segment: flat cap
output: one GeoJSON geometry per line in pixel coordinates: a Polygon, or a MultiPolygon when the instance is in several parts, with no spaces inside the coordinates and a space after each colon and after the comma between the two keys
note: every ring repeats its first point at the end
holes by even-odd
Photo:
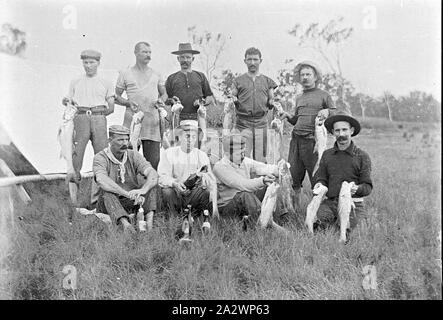
{"type": "Polygon", "coordinates": [[[185,120],[182,120],[180,123],[180,124],[179,128],[185,131],[196,130],[198,130],[198,121],[196,120],[189,119],[185,120]]]}
{"type": "Polygon", "coordinates": [[[120,125],[111,125],[108,130],[109,134],[115,134],[126,135],[130,135],[130,130],[124,126],[120,125]]]}
{"type": "Polygon", "coordinates": [[[101,55],[101,53],[95,50],[88,49],[81,52],[80,58],[83,59],[89,59],[87,58],[98,60],[96,61],[100,61],[101,55]]]}

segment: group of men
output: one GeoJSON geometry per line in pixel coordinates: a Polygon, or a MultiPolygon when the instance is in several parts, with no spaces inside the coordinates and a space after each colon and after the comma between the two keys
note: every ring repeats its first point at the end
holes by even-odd
{"type": "Polygon", "coordinates": [[[223,156],[212,167],[207,154],[198,148],[199,133],[198,110],[201,100],[207,107],[216,104],[208,81],[204,74],[191,68],[197,52],[189,43],[179,44],[179,50],[173,52],[180,65],[180,71],[171,74],[165,82],[160,74],[148,66],[151,58],[151,47],[146,41],[135,44],[134,52],[136,59],[135,65],[119,73],[115,89],[97,73],[101,56],[99,52],[91,50],[82,51],[81,57],[86,74],[72,81],[68,96],[63,99],[63,104],[71,102],[79,108],[74,121],[75,128],[73,162],[76,173],[69,177],[72,183],[78,182],[84,152],[87,142],[91,140],[95,154],[93,163],[94,179],[91,195],[91,202],[99,212],[107,213],[115,223],[122,226],[124,230],[135,231],[129,215],[141,207],[148,229],[152,228],[159,195],[166,210],[173,214],[178,214],[189,205],[194,214],[198,215],[204,210],[212,211],[210,191],[199,179],[199,173],[203,170],[215,174],[218,194],[217,205],[221,216],[250,217],[253,223],[258,217],[267,186],[278,178],[279,172],[276,165],[266,163],[268,112],[274,112],[281,120],[285,119],[294,126],[290,144],[288,160],[293,181],[293,188],[298,197],[307,170],[313,190],[321,184],[328,188],[327,198],[321,205],[317,215],[317,227],[337,223],[337,205],[340,186],[343,181],[354,182],[351,193],[356,205],[350,217],[351,229],[365,216],[363,197],[368,195],[372,189],[370,157],[355,145],[350,138],[360,132],[360,124],[352,116],[337,111],[329,94],[318,88],[322,76],[319,68],[313,62],[305,61],[297,65],[294,71],[304,90],[297,98],[292,112],[284,112],[273,96],[277,85],[272,79],[260,73],[261,53],[256,47],[247,49],[244,56],[247,72],[236,78],[230,91],[235,105],[235,124],[231,133],[222,138],[223,156]],[[334,146],[323,154],[318,171],[314,176],[313,171],[318,155],[314,150],[315,117],[320,117],[328,131],[337,138],[334,146]],[[184,107],[179,111],[179,145],[168,148],[165,134],[166,122],[174,116],[173,108],[168,108],[168,116],[164,119],[159,112],[160,107],[178,102],[184,107]],[[130,148],[129,139],[132,116],[139,111],[143,111],[144,115],[140,134],[143,156],[137,151],[130,148]],[[106,116],[114,112],[114,102],[126,107],[123,124],[109,127],[109,138],[106,133],[106,116]],[[125,91],[127,98],[122,97],[125,91]]]}

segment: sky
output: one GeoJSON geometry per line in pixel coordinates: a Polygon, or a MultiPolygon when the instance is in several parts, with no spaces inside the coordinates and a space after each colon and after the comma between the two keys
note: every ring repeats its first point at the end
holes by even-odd
{"type": "MultiPolygon", "coordinates": [[[[120,70],[134,63],[133,46],[137,41],[146,41],[151,44],[153,52],[151,66],[166,76],[178,70],[179,66],[171,51],[177,50],[178,42],[188,42],[187,27],[195,24],[198,29],[221,33],[227,37],[226,47],[220,61],[220,67],[228,68],[236,72],[246,72],[243,60],[244,51],[251,46],[258,47],[263,55],[261,72],[275,79],[286,59],[303,60],[314,60],[327,72],[327,65],[313,51],[298,48],[294,38],[286,32],[297,23],[304,25],[314,21],[324,24],[331,19],[343,16],[345,25],[355,28],[352,37],[343,45],[342,52],[343,73],[359,91],[376,96],[389,89],[394,95],[406,94],[412,90],[422,90],[431,93],[441,102],[441,2],[437,0],[385,0],[381,1],[353,0],[286,0],[223,0],[219,1],[195,0],[54,1],[45,0],[21,1],[0,0],[0,23],[9,22],[27,33],[28,47],[25,56],[27,60],[55,65],[80,67],[79,53],[85,48],[95,48],[103,53],[101,69],[120,70]]],[[[197,59],[193,67],[198,70],[199,64],[197,59]]]]}

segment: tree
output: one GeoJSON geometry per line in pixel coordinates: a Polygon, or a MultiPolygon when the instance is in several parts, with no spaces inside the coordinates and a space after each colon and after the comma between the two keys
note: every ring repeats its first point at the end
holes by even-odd
{"type": "Polygon", "coordinates": [[[350,111],[350,106],[347,100],[347,90],[346,85],[350,82],[345,79],[342,71],[341,54],[343,43],[352,35],[353,29],[352,27],[344,27],[340,25],[343,23],[343,17],[339,17],[338,19],[333,19],[323,26],[320,26],[319,23],[310,23],[307,28],[303,28],[300,24],[296,24],[288,33],[297,39],[297,45],[302,48],[308,48],[315,51],[321,56],[328,66],[330,70],[330,78],[335,81],[338,100],[349,113],[350,111]]]}
{"type": "Polygon", "coordinates": [[[12,55],[22,56],[26,48],[27,43],[26,42],[26,33],[17,28],[13,27],[10,23],[4,23],[1,28],[0,41],[0,52],[3,52],[12,55]]]}
{"type": "Polygon", "coordinates": [[[200,51],[200,57],[199,62],[210,84],[214,78],[213,75],[218,65],[220,57],[224,49],[226,44],[226,40],[225,36],[220,33],[216,33],[216,34],[206,30],[202,32],[197,30],[196,26],[188,27],[188,36],[191,42],[196,49],[200,51]]]}
{"type": "Polygon", "coordinates": [[[395,97],[388,91],[384,91],[382,96],[382,100],[385,104],[388,110],[388,115],[389,121],[393,122],[392,111],[392,105],[395,99],[395,97]]]}
{"type": "Polygon", "coordinates": [[[235,73],[233,72],[229,69],[225,69],[221,71],[221,75],[219,76],[214,76],[214,78],[216,82],[216,86],[217,88],[223,95],[225,98],[229,93],[229,89],[232,88],[233,83],[234,79],[240,75],[240,73],[235,73]]]}

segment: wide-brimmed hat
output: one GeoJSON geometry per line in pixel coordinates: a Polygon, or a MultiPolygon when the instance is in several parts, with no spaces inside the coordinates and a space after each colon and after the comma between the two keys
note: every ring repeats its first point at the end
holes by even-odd
{"type": "Polygon", "coordinates": [[[307,66],[312,67],[315,71],[317,77],[316,84],[316,85],[322,81],[322,73],[320,68],[315,63],[311,61],[305,60],[296,65],[295,69],[294,67],[295,80],[296,82],[301,83],[300,76],[300,71],[302,67],[307,66]]]}
{"type": "Polygon", "coordinates": [[[354,132],[351,136],[355,136],[360,132],[361,128],[360,123],[354,118],[349,114],[343,111],[340,111],[336,113],[336,114],[329,117],[325,120],[324,125],[327,130],[332,134],[334,122],[343,121],[347,122],[354,128],[354,132]]]}
{"type": "Polygon", "coordinates": [[[84,59],[89,59],[87,58],[98,60],[96,61],[100,61],[101,55],[101,53],[95,50],[88,49],[81,52],[80,58],[83,60],[84,59]]]}
{"type": "Polygon", "coordinates": [[[178,51],[175,51],[171,52],[172,54],[179,55],[184,53],[199,54],[200,52],[196,50],[193,50],[191,44],[189,43],[179,43],[178,51]]]}

